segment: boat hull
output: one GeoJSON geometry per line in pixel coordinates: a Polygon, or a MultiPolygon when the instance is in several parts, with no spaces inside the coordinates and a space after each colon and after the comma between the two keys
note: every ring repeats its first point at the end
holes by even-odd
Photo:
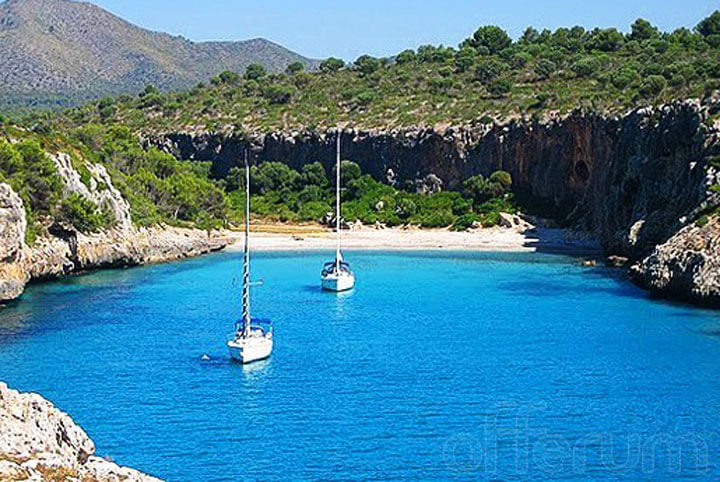
{"type": "Polygon", "coordinates": [[[273,342],[272,338],[264,337],[257,337],[255,338],[241,339],[229,341],[227,344],[231,358],[236,361],[243,364],[248,364],[257,361],[263,360],[271,356],[273,348],[273,342]]]}
{"type": "Polygon", "coordinates": [[[321,281],[322,289],[327,291],[338,292],[348,291],[354,288],[355,284],[355,277],[351,274],[344,274],[340,276],[331,275],[322,277],[321,281]]]}

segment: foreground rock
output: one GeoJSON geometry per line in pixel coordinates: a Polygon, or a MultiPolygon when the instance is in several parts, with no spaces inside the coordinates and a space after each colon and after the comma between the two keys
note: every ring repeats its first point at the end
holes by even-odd
{"type": "Polygon", "coordinates": [[[83,430],[67,415],[37,394],[23,394],[8,388],[6,384],[0,382],[0,481],[48,480],[59,481],[73,480],[111,482],[150,482],[160,480],[131,469],[119,466],[95,455],[95,445],[83,430]]]}
{"type": "Polygon", "coordinates": [[[652,254],[631,268],[631,274],[639,284],[670,297],[689,300],[720,307],[720,218],[714,217],[704,226],[691,225],[683,229],[665,243],[657,247],[652,254]]]}

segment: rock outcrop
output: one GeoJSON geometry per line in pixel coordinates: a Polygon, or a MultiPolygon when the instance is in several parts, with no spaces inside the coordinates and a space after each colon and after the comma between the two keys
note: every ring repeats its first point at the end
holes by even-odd
{"type": "Polygon", "coordinates": [[[119,466],[95,455],[95,445],[83,430],[67,415],[37,394],[25,394],[9,389],[6,384],[0,382],[0,481],[73,480],[111,482],[151,482],[160,480],[131,469],[119,466]]]}
{"type": "Polygon", "coordinates": [[[655,248],[652,254],[631,268],[631,274],[638,283],[654,291],[672,298],[690,299],[699,303],[720,307],[720,218],[714,217],[704,226],[692,224],[684,228],[666,242],[655,248]]]}
{"type": "Polygon", "coordinates": [[[57,168],[59,176],[63,183],[65,195],[77,194],[92,202],[98,206],[107,210],[112,214],[117,228],[124,230],[132,228],[132,224],[129,203],[113,185],[112,180],[105,167],[100,164],[84,163],[87,177],[85,181],[73,165],[71,157],[65,153],[58,153],[50,156],[57,168]]]}
{"type": "MultiPolygon", "coordinates": [[[[719,182],[710,165],[709,159],[720,154],[718,126],[713,120],[720,106],[712,97],[702,101],[691,100],[654,107],[639,108],[623,116],[609,116],[579,111],[563,116],[551,116],[542,121],[516,119],[505,124],[381,131],[346,130],[342,132],[343,156],[360,164],[362,170],[379,180],[408,189],[425,188],[431,178],[433,189],[455,189],[467,178],[477,174],[486,176],[499,169],[511,172],[516,198],[533,212],[558,220],[563,225],[593,233],[608,255],[626,257],[633,263],[641,261],[718,201],[708,187],[719,182]]],[[[183,159],[213,161],[213,175],[223,176],[235,165],[245,147],[251,147],[259,161],[280,161],[298,169],[308,162],[321,161],[329,171],[334,163],[336,132],[305,131],[262,134],[172,133],[147,138],[146,142],[166,150],[183,159]]],[[[695,287],[687,285],[688,299],[695,287]]]]}

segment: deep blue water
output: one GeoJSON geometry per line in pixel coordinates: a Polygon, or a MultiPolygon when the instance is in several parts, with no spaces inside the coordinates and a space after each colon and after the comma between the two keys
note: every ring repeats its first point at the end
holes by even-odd
{"type": "Polygon", "coordinates": [[[277,330],[275,352],[270,360],[248,368],[229,363],[223,343],[239,310],[239,256],[226,254],[129,270],[101,272],[30,287],[22,301],[0,311],[0,378],[15,388],[40,392],[74,417],[94,439],[101,455],[173,481],[215,481],[295,479],[643,479],[712,478],[720,475],[720,360],[719,313],[653,300],[611,270],[581,268],[575,260],[563,256],[486,253],[349,253],[359,279],[357,291],[338,296],[319,291],[319,271],[327,255],[318,253],[256,254],[253,274],[266,282],[254,292],[255,315],[273,317],[277,330]]]}

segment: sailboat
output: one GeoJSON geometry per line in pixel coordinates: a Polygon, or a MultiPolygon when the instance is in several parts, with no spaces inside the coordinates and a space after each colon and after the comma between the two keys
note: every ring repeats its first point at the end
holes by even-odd
{"type": "Polygon", "coordinates": [[[341,133],[338,129],[337,137],[336,162],[336,231],[337,243],[335,260],[325,264],[322,273],[321,280],[323,289],[328,291],[339,292],[347,291],[353,289],[355,285],[355,276],[352,271],[349,264],[343,258],[341,247],[341,202],[340,195],[341,173],[341,133]]]}
{"type": "Polygon", "coordinates": [[[242,319],[235,322],[235,332],[231,335],[227,344],[231,358],[236,361],[245,364],[265,359],[271,355],[273,348],[273,323],[269,320],[252,318],[250,310],[250,251],[249,247],[250,225],[250,171],[247,150],[245,154],[246,194],[245,217],[245,235],[243,272],[242,319]]]}

